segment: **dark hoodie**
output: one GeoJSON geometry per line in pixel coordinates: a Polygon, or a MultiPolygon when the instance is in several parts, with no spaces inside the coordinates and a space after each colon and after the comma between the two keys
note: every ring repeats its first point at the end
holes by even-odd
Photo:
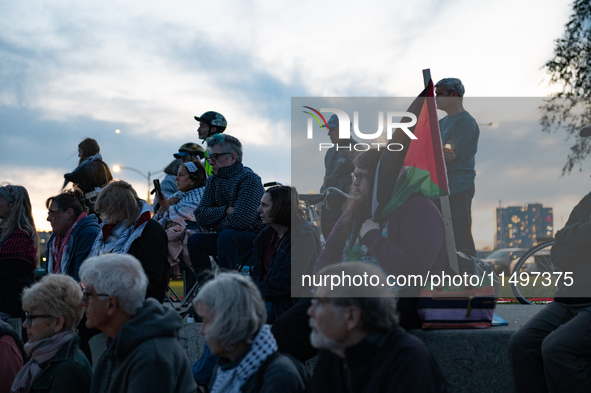
{"type": "Polygon", "coordinates": [[[182,320],[174,310],[168,309],[154,299],[148,298],[132,320],[125,324],[100,357],[93,377],[90,391],[94,393],[103,392],[114,393],[119,392],[123,393],[144,392],[175,393],[196,392],[196,385],[191,373],[189,360],[175,337],[176,333],[182,325],[182,320]]]}

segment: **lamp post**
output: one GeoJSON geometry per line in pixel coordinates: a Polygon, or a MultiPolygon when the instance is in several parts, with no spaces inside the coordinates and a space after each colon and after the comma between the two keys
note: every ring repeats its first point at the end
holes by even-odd
{"type": "Polygon", "coordinates": [[[151,183],[151,176],[163,172],[163,170],[160,170],[153,172],[148,171],[147,174],[144,173],[139,170],[132,167],[131,167],[115,165],[112,167],[115,172],[119,172],[122,170],[129,170],[135,172],[140,175],[147,180],[147,197],[146,199],[147,203],[151,205],[150,195],[151,183]]]}

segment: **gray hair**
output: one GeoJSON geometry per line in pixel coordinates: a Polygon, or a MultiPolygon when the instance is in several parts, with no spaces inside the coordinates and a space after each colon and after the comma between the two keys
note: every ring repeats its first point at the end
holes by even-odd
{"type": "Polygon", "coordinates": [[[456,78],[445,78],[441,80],[434,86],[442,86],[446,88],[449,94],[453,91],[457,92],[458,96],[463,97],[465,93],[465,89],[460,79],[456,78]]]}
{"type": "Polygon", "coordinates": [[[200,304],[206,306],[213,314],[213,320],[208,330],[208,334],[219,340],[226,350],[233,350],[236,344],[241,343],[251,344],[266,322],[266,307],[258,289],[251,278],[237,273],[222,273],[202,287],[193,304],[196,309],[200,304]]]}
{"type": "Polygon", "coordinates": [[[148,283],[148,279],[140,262],[134,256],[127,254],[105,254],[100,256],[90,258],[83,262],[79,271],[80,280],[86,284],[93,286],[97,293],[103,293],[117,298],[123,310],[131,315],[135,315],[137,311],[142,305],[145,299],[148,283]]]}
{"type": "MultiPolygon", "coordinates": [[[[372,332],[383,332],[388,331],[397,326],[398,322],[395,293],[389,290],[388,286],[349,286],[344,285],[336,286],[329,294],[335,305],[343,307],[354,306],[360,310],[361,316],[362,327],[365,331],[372,332]]],[[[340,276],[344,275],[355,276],[371,276],[375,275],[379,277],[379,282],[386,283],[386,277],[382,270],[378,267],[367,263],[357,262],[348,262],[330,265],[320,270],[317,274],[322,276],[329,275],[336,275],[340,276]]]]}
{"type": "Polygon", "coordinates": [[[34,310],[39,314],[45,314],[64,318],[64,331],[74,331],[81,320],[84,312],[84,306],[79,303],[82,297],[82,290],[77,282],[69,276],[60,274],[51,274],[44,277],[37,283],[23,291],[22,298],[22,308],[30,311],[34,310]]]}
{"type": "Polygon", "coordinates": [[[226,134],[214,134],[214,135],[206,139],[207,144],[209,148],[218,145],[228,152],[236,154],[236,162],[238,163],[242,162],[242,154],[243,156],[242,146],[241,142],[236,138],[230,135],[226,134]]]}

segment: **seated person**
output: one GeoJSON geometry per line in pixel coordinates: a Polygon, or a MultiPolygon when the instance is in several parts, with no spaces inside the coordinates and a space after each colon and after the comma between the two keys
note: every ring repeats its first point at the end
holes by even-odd
{"type": "Polygon", "coordinates": [[[203,320],[201,331],[212,353],[221,358],[210,383],[212,393],[265,392],[303,392],[307,378],[306,371],[302,365],[277,352],[277,345],[269,327],[265,325],[266,317],[265,305],[258,290],[250,278],[237,273],[221,273],[217,278],[206,283],[193,302],[197,313],[203,320]]]}
{"type": "Polygon", "coordinates": [[[16,376],[23,366],[23,360],[27,358],[21,339],[13,327],[9,324],[1,320],[0,321],[0,393],[10,393],[12,385],[16,376]]]}
{"type": "MultiPolygon", "coordinates": [[[[78,275],[81,264],[88,256],[96,238],[100,231],[98,219],[94,214],[87,215],[89,210],[85,203],[84,195],[80,189],[76,188],[72,190],[67,190],[56,196],[47,199],[46,204],[48,211],[48,218],[53,230],[53,234],[48,242],[46,255],[47,259],[46,272],[56,274],[65,274],[79,281],[78,275]]],[[[83,318],[78,327],[78,333],[80,337],[79,347],[85,354],[92,365],[92,355],[89,344],[89,340],[101,332],[95,329],[91,331],[85,327],[85,319],[83,318]]]]}
{"type": "MultiPolygon", "coordinates": [[[[446,391],[446,384],[436,360],[422,341],[398,326],[397,320],[395,295],[388,286],[368,286],[359,287],[343,286],[317,288],[308,313],[312,330],[310,336],[311,344],[320,350],[308,392],[329,392],[384,393],[403,392],[442,393],[446,391]],[[343,373],[343,366],[348,368],[343,373]]],[[[382,283],[386,282],[386,277],[378,266],[357,262],[351,262],[344,264],[333,264],[319,271],[321,275],[378,276],[382,283]]]]}
{"type": "Polygon", "coordinates": [[[571,393],[589,391],[591,387],[591,342],[590,338],[591,324],[591,240],[591,192],[581,200],[571,213],[565,226],[555,234],[555,241],[551,249],[551,262],[562,272],[570,275],[556,283],[559,287],[552,302],[546,305],[518,331],[511,336],[508,345],[509,358],[513,374],[515,392],[562,392],[571,393]]]}
{"type": "Polygon", "coordinates": [[[80,189],[76,188],[72,190],[67,190],[58,195],[47,199],[46,204],[48,211],[47,221],[51,224],[53,233],[47,244],[47,258],[46,273],[58,273],[68,275],[78,281],[78,274],[80,266],[89,254],[100,229],[97,217],[93,214],[88,215],[88,208],[85,203],[84,195],[80,189]]]}
{"type": "Polygon", "coordinates": [[[182,325],[182,320],[176,311],[149,298],[145,299],[148,278],[141,264],[135,257],[125,254],[109,254],[87,259],[81,268],[80,273],[81,282],[84,288],[84,296],[79,301],[86,306],[87,327],[100,329],[109,337],[110,343],[97,362],[91,384],[91,392],[125,393],[130,392],[179,393],[195,393],[196,385],[191,375],[189,361],[176,337],[182,325]]]}
{"type": "Polygon", "coordinates": [[[165,231],[159,223],[151,218],[151,207],[144,201],[140,199],[135,191],[129,183],[120,180],[109,183],[98,195],[95,208],[102,218],[101,231],[97,236],[89,256],[96,256],[110,253],[119,254],[127,253],[136,257],[141,263],[149,279],[146,297],[152,297],[163,303],[169,280],[168,243],[165,231]]]}
{"type": "MultiPolygon", "coordinates": [[[[358,261],[377,265],[388,275],[408,275],[413,274],[426,275],[428,271],[447,271],[448,267],[446,246],[444,240],[444,226],[442,217],[431,200],[417,193],[413,195],[399,208],[394,211],[381,223],[374,222],[371,217],[372,197],[374,186],[374,176],[382,151],[370,150],[359,155],[355,161],[354,181],[352,190],[353,198],[348,201],[344,212],[332,231],[314,267],[315,274],[322,267],[343,262],[358,261]]],[[[303,299],[274,323],[273,330],[281,350],[287,352],[302,361],[314,356],[315,352],[306,340],[310,330],[306,322],[305,311],[309,305],[309,300],[303,299]]],[[[420,288],[402,288],[398,304],[400,315],[400,326],[406,329],[421,328],[421,323],[417,311],[416,303],[420,288]]]]}
{"type": "Polygon", "coordinates": [[[23,289],[34,282],[37,259],[36,255],[37,249],[37,234],[32,214],[31,204],[27,190],[23,187],[9,184],[0,187],[0,320],[11,318],[21,317],[21,294],[23,289]]]}
{"type": "Polygon", "coordinates": [[[291,284],[292,262],[302,265],[304,270],[308,267],[312,268],[321,250],[320,240],[314,228],[306,221],[299,205],[299,200],[296,189],[288,186],[275,186],[266,190],[262,198],[258,212],[262,222],[266,225],[254,242],[254,252],[257,264],[257,268],[255,282],[264,299],[267,310],[267,323],[271,324],[298,300],[291,297],[291,284]],[[292,240],[298,244],[298,248],[292,248],[292,240]]]}
{"type": "Polygon", "coordinates": [[[188,247],[193,267],[198,274],[211,269],[211,264],[209,256],[217,256],[219,268],[230,269],[235,267],[239,255],[251,249],[253,241],[264,226],[256,212],[264,192],[260,177],[249,168],[242,166],[242,146],[239,140],[229,135],[223,134],[215,134],[207,139],[209,154],[207,158],[213,170],[213,175],[207,179],[203,197],[195,213],[199,225],[201,229],[210,233],[196,233],[189,237],[188,247]]]}
{"type": "Polygon", "coordinates": [[[189,235],[182,236],[187,225],[186,221],[195,221],[195,216],[194,211],[199,204],[203,194],[203,187],[206,181],[205,169],[199,161],[195,162],[190,161],[180,165],[176,179],[178,190],[167,199],[161,199],[157,192],[156,197],[158,201],[158,210],[155,217],[165,230],[168,238],[168,261],[175,275],[180,275],[179,259],[179,255],[183,254],[183,259],[185,263],[190,265],[190,260],[186,246],[189,235]]]}
{"type": "Polygon", "coordinates": [[[84,312],[84,307],[80,302],[83,294],[79,284],[69,276],[51,274],[44,277],[37,283],[23,292],[22,301],[25,318],[23,326],[26,330],[29,339],[24,348],[30,359],[16,376],[11,391],[19,393],[23,392],[49,392],[72,393],[89,392],[92,373],[91,365],[78,346],[79,340],[76,330],[84,312]]]}

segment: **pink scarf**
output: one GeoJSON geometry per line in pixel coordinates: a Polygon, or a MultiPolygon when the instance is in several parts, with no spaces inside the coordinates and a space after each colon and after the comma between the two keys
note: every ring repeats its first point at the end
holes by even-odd
{"type": "Polygon", "coordinates": [[[88,215],[83,211],[69,229],[66,234],[62,236],[56,235],[52,244],[51,250],[50,250],[52,258],[53,264],[52,273],[57,274],[61,274],[61,265],[63,254],[65,249],[69,243],[73,230],[80,221],[88,215]]]}
{"type": "Polygon", "coordinates": [[[24,345],[25,352],[31,358],[22,368],[17,375],[11,389],[11,393],[20,393],[28,392],[33,382],[42,370],[41,365],[52,359],[62,347],[71,341],[77,333],[70,331],[58,333],[51,337],[32,343],[28,343],[24,345]]]}

